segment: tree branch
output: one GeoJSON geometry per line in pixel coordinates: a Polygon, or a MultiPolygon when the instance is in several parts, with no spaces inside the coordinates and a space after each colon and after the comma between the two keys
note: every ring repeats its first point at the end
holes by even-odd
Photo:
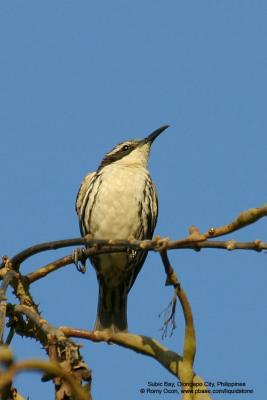
{"type": "MultiPolygon", "coordinates": [[[[185,292],[181,287],[180,283],[174,270],[170,263],[166,249],[160,253],[167,277],[166,282],[167,285],[172,285],[179,300],[182,307],[185,320],[185,332],[184,337],[183,356],[183,360],[181,364],[180,374],[179,378],[182,383],[188,383],[192,384],[194,377],[193,367],[196,350],[196,341],[194,325],[193,317],[190,305],[187,296],[185,292]]],[[[193,393],[183,393],[182,398],[184,400],[189,400],[193,399],[193,393]]],[[[175,306],[172,312],[175,313],[175,306]]]]}
{"type": "MultiPolygon", "coordinates": [[[[201,234],[197,228],[191,226],[189,236],[179,240],[171,241],[165,238],[156,237],[152,240],[139,241],[132,238],[125,240],[99,240],[88,238],[78,238],[46,242],[32,246],[15,255],[10,261],[14,270],[18,270],[20,264],[28,258],[40,252],[62,248],[82,245],[86,245],[87,249],[87,256],[95,254],[99,254],[109,252],[116,251],[120,252],[125,251],[125,247],[137,250],[151,250],[160,251],[164,249],[168,250],[182,248],[190,248],[195,249],[204,248],[227,248],[224,242],[217,242],[217,246],[212,244],[208,239],[224,235],[233,232],[257,221],[267,215],[267,203],[261,207],[248,209],[242,212],[231,222],[226,225],[211,228],[205,233],[201,234]],[[205,242],[205,246],[201,246],[201,242],[205,242]]],[[[259,241],[250,242],[246,245],[237,243],[235,248],[258,251],[267,249],[267,243],[259,241]]],[[[0,268],[5,267],[3,262],[0,268]]]]}
{"type": "MultiPolygon", "coordinates": [[[[177,353],[168,349],[156,340],[146,336],[129,333],[117,333],[112,335],[107,331],[91,331],[63,326],[59,328],[67,337],[76,337],[89,340],[95,342],[100,342],[113,343],[125,348],[131,349],[136,352],[153,358],[177,378],[182,381],[183,358],[177,353]]],[[[199,394],[194,394],[193,400],[210,400],[210,396],[197,393],[199,394]]],[[[194,374],[193,379],[193,383],[203,384],[201,385],[205,388],[203,379],[194,374]]]]}
{"type": "Polygon", "coordinates": [[[175,352],[169,350],[156,340],[146,336],[120,332],[115,334],[111,334],[107,331],[91,331],[63,326],[59,328],[67,337],[76,337],[89,340],[95,342],[100,342],[113,343],[126,348],[133,350],[138,353],[146,355],[155,359],[176,377],[179,376],[180,370],[180,364],[182,361],[182,357],[175,352]]]}
{"type": "MultiPolygon", "coordinates": [[[[33,336],[36,338],[40,337],[47,350],[50,360],[57,363],[68,375],[72,376],[78,386],[87,392],[87,400],[91,397],[90,393],[91,381],[91,372],[85,363],[80,353],[79,348],[80,346],[67,339],[63,331],[55,328],[44,319],[33,309],[24,305],[16,305],[14,308],[14,313],[23,314],[33,323],[41,333],[33,336]]],[[[67,398],[71,399],[75,399],[74,395],[72,392],[72,388],[69,387],[69,381],[65,379],[65,375],[55,375],[63,379],[54,378],[54,381],[56,389],[56,399],[59,400],[67,398]]],[[[54,375],[52,376],[49,374],[42,379],[47,380],[51,379],[54,375]]]]}
{"type": "MultiPolygon", "coordinates": [[[[21,372],[26,370],[35,371],[39,371],[51,376],[55,377],[59,377],[63,379],[67,382],[70,388],[73,395],[73,399],[78,400],[89,400],[90,398],[88,394],[85,389],[80,387],[74,377],[62,368],[55,362],[35,359],[26,360],[15,363],[9,368],[5,371],[0,373],[0,394],[6,386],[11,384],[13,379],[15,375],[21,372]]],[[[1,351],[0,353],[0,362],[1,360],[1,351]]]]}
{"type": "MultiPolygon", "coordinates": [[[[196,348],[196,340],[192,312],[185,292],[182,288],[168,258],[167,250],[180,249],[189,249],[198,250],[208,248],[213,249],[267,251],[267,243],[257,240],[250,242],[238,242],[234,240],[215,241],[214,238],[234,232],[267,216],[267,203],[261,207],[248,209],[242,212],[228,224],[211,228],[203,234],[193,225],[189,230],[189,235],[179,240],[171,240],[167,238],[156,237],[151,240],[138,241],[133,238],[126,240],[95,240],[88,236],[84,238],[78,238],[41,243],[30,247],[20,252],[10,259],[4,257],[0,269],[0,277],[3,281],[0,290],[0,339],[3,338],[4,325],[6,314],[12,317],[12,311],[17,319],[11,327],[15,329],[18,334],[26,334],[37,339],[46,346],[50,361],[39,364],[39,360],[28,360],[24,362],[8,365],[6,370],[2,374],[7,394],[11,389],[11,382],[14,375],[24,369],[35,369],[47,372],[45,379],[53,378],[56,385],[57,399],[61,399],[65,396],[71,396],[72,391],[78,389],[77,396],[81,393],[88,398],[91,375],[79,352],[79,346],[66,338],[71,336],[83,338],[97,342],[102,341],[115,343],[119,345],[154,358],[166,368],[182,382],[190,383],[201,382],[205,390],[204,382],[192,372],[196,348]],[[18,272],[21,264],[29,258],[41,252],[80,245],[87,247],[76,260],[81,260],[99,254],[119,252],[126,252],[129,248],[138,251],[155,251],[160,253],[167,277],[166,284],[173,285],[175,291],[170,320],[174,323],[176,301],[178,297],[183,310],[185,321],[185,330],[183,352],[182,356],[169,350],[153,339],[148,337],[122,333],[111,335],[106,332],[93,332],[65,327],[57,329],[43,319],[29,291],[29,285],[50,273],[75,261],[73,253],[50,263],[24,276],[18,272]],[[6,290],[9,285],[13,287],[16,296],[21,304],[9,307],[5,298],[6,290]],[[27,322],[23,316],[27,315],[27,322]],[[84,387],[81,382],[86,382],[84,387]]],[[[183,400],[209,399],[209,395],[204,393],[183,394],[183,400]]]]}

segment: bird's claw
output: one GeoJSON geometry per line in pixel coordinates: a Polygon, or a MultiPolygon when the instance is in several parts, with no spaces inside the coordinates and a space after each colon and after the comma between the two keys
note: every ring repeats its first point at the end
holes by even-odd
{"type": "Polygon", "coordinates": [[[86,271],[86,256],[84,250],[86,249],[82,248],[78,248],[74,250],[72,254],[73,258],[73,262],[75,265],[78,271],[84,274],[86,271]]]}

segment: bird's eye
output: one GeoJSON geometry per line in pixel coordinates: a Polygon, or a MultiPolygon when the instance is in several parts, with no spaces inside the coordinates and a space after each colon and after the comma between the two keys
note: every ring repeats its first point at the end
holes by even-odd
{"type": "Polygon", "coordinates": [[[125,145],[122,147],[122,151],[127,151],[129,149],[129,145],[125,145]]]}

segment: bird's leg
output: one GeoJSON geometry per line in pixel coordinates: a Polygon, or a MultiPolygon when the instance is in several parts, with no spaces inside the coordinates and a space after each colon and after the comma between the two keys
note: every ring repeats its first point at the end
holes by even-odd
{"type": "Polygon", "coordinates": [[[84,274],[86,271],[86,261],[85,248],[75,248],[72,254],[73,259],[73,263],[74,263],[78,271],[84,274]]]}
{"type": "MultiPolygon", "coordinates": [[[[127,248],[127,251],[126,251],[128,255],[130,260],[134,259],[137,253],[137,251],[133,249],[129,248],[127,248]]],[[[132,235],[128,237],[128,241],[129,243],[133,243],[136,242],[136,238],[132,235]]]]}

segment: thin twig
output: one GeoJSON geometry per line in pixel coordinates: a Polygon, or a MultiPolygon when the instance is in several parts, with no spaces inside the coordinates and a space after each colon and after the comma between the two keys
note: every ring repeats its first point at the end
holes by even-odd
{"type": "Polygon", "coordinates": [[[170,325],[171,327],[170,336],[172,336],[176,327],[175,316],[177,301],[177,297],[176,292],[169,304],[159,315],[159,317],[164,316],[164,320],[163,327],[161,328],[162,334],[161,336],[163,340],[165,338],[168,336],[168,329],[170,325]]]}
{"type": "MultiPolygon", "coordinates": [[[[236,250],[250,250],[260,252],[267,249],[267,244],[259,240],[252,242],[236,242],[232,240],[224,241],[216,241],[206,240],[202,242],[194,242],[186,243],[183,239],[183,242],[179,241],[166,241],[164,248],[168,250],[181,249],[191,249],[195,250],[208,249],[219,249],[231,251],[236,250]]],[[[69,255],[54,261],[28,274],[27,278],[30,284],[44,277],[50,273],[60,268],[73,264],[73,255],[69,253],[69,255]]],[[[119,252],[125,252],[128,245],[128,243],[123,246],[119,246],[116,244],[110,245],[107,247],[85,249],[84,254],[88,257],[101,254],[119,252]]],[[[150,249],[148,246],[153,241],[145,241],[146,246],[146,250],[162,251],[159,249],[153,245],[150,249]]],[[[137,250],[142,251],[135,245],[130,245],[137,250]]],[[[82,260],[82,257],[78,258],[78,260],[82,260]]]]}
{"type": "Polygon", "coordinates": [[[267,203],[262,206],[255,208],[251,208],[247,210],[241,212],[233,221],[228,224],[218,227],[213,227],[208,230],[204,235],[208,238],[212,237],[216,237],[231,233],[251,224],[257,221],[262,218],[267,216],[267,203]]]}

